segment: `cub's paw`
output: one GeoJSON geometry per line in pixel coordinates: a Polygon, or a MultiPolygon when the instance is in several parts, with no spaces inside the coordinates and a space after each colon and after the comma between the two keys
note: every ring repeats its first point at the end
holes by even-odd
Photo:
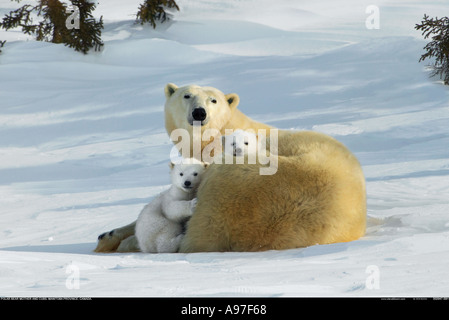
{"type": "Polygon", "coordinates": [[[190,209],[192,214],[193,214],[196,208],[197,204],[197,198],[195,198],[191,200],[190,203],[190,209]]]}

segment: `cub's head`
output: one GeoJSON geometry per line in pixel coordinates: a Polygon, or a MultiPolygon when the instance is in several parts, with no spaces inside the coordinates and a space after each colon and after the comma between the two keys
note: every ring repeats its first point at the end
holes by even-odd
{"type": "Polygon", "coordinates": [[[261,147],[257,136],[254,132],[237,129],[231,134],[222,136],[222,140],[223,152],[235,156],[239,157],[251,154],[255,154],[259,151],[261,147]]]}
{"type": "Polygon", "coordinates": [[[237,94],[225,94],[217,89],[212,87],[202,87],[194,85],[179,87],[174,84],[168,83],[165,88],[165,94],[166,98],[165,111],[166,127],[169,133],[173,130],[179,128],[190,129],[195,124],[201,125],[202,131],[206,128],[213,128],[221,130],[231,117],[232,113],[239,103],[239,98],[237,94]]]}
{"type": "Polygon", "coordinates": [[[171,169],[171,181],[174,186],[181,189],[186,192],[194,192],[198,187],[201,181],[202,176],[208,166],[208,163],[203,162],[196,160],[198,159],[191,158],[187,159],[183,159],[180,161],[175,163],[171,162],[169,165],[171,169]]]}

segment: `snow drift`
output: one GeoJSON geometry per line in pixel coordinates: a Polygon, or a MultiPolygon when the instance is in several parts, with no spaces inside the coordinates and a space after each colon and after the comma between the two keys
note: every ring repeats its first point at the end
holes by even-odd
{"type": "MultiPolygon", "coordinates": [[[[0,31],[0,39],[7,41],[0,58],[0,296],[445,296],[449,294],[449,168],[448,89],[437,79],[429,79],[425,65],[417,63],[425,43],[413,29],[424,14],[437,15],[446,8],[445,1],[322,1],[318,4],[307,1],[223,1],[213,0],[177,1],[181,9],[172,22],[155,30],[132,23],[140,0],[100,2],[94,14],[105,18],[104,51],[84,56],[61,45],[37,42],[16,31],[0,31]],[[314,130],[330,134],[347,145],[361,161],[367,181],[369,223],[366,236],[356,241],[291,250],[254,253],[134,254],[95,254],[96,236],[102,232],[128,223],[135,219],[143,206],[169,184],[167,163],[172,146],[165,132],[163,119],[164,85],[168,82],[214,86],[225,92],[237,92],[241,97],[240,109],[251,117],[283,129],[314,130]],[[370,4],[379,7],[379,29],[368,29],[365,23],[370,14],[366,9],[370,4]]],[[[6,14],[16,3],[0,0],[0,15],[6,14]]]]}

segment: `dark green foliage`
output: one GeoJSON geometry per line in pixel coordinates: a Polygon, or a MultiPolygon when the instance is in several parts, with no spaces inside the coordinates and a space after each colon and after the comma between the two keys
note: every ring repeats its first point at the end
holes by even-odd
{"type": "Polygon", "coordinates": [[[164,22],[170,19],[169,14],[165,13],[165,9],[173,9],[180,10],[174,0],[147,0],[142,4],[140,6],[137,15],[136,21],[140,21],[141,24],[150,23],[156,29],[156,21],[164,22]]]}
{"type": "Polygon", "coordinates": [[[32,12],[38,9],[38,6],[25,5],[20,8],[16,10],[11,12],[3,18],[2,22],[0,22],[0,27],[6,30],[17,27],[22,27],[22,31],[26,34],[31,34],[35,32],[38,26],[39,25],[32,25],[33,20],[31,17],[32,12]]]}
{"type": "Polygon", "coordinates": [[[420,30],[425,39],[431,37],[432,41],[427,44],[424,48],[427,51],[421,57],[419,61],[422,61],[426,59],[434,58],[432,76],[439,75],[440,79],[444,79],[444,84],[449,85],[449,17],[437,18],[430,18],[425,14],[421,24],[416,24],[415,29],[420,30]]]}
{"type": "Polygon", "coordinates": [[[94,48],[95,51],[99,51],[104,44],[101,39],[101,31],[103,28],[103,21],[101,16],[98,23],[92,15],[96,5],[85,0],[72,0],[72,5],[79,8],[79,29],[75,28],[69,30],[72,41],[66,45],[73,48],[77,51],[80,51],[86,54],[90,48],[94,48]]]}
{"type": "MultiPolygon", "coordinates": [[[[101,38],[101,31],[103,28],[102,16],[98,22],[92,17],[92,12],[95,8],[95,4],[88,2],[88,0],[72,0],[72,5],[75,10],[71,10],[58,0],[40,0],[36,6],[27,4],[5,16],[0,24],[0,27],[6,30],[13,28],[20,27],[25,34],[34,35],[38,41],[44,41],[56,43],[62,43],[80,52],[87,53],[91,47],[98,51],[103,45],[101,38]],[[32,14],[42,18],[38,23],[34,24],[32,14]]],[[[19,2],[22,0],[15,0],[19,2]]]]}

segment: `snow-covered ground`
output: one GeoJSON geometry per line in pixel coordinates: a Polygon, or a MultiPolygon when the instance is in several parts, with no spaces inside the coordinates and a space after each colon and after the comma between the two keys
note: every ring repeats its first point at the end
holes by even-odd
{"type": "MultiPolygon", "coordinates": [[[[133,24],[140,0],[104,0],[99,3],[94,16],[104,15],[104,51],[85,56],[61,45],[37,42],[17,31],[0,31],[0,40],[8,40],[0,56],[0,296],[386,296],[449,296],[449,89],[436,79],[429,79],[426,65],[418,62],[425,42],[413,26],[425,15],[440,16],[447,11],[447,0],[338,1],[206,0],[176,0],[181,10],[175,13],[174,22],[153,29],[133,24]],[[172,146],[165,132],[163,115],[164,87],[167,82],[215,86],[226,93],[237,92],[241,99],[239,108],[253,118],[284,129],[314,130],[330,134],[346,144],[359,157],[366,175],[369,219],[366,236],[357,241],[290,250],[253,253],[133,254],[97,254],[93,252],[98,234],[133,221],[145,203],[169,184],[167,163],[172,146]]],[[[0,0],[0,17],[20,5],[15,2],[0,0]]]]}

